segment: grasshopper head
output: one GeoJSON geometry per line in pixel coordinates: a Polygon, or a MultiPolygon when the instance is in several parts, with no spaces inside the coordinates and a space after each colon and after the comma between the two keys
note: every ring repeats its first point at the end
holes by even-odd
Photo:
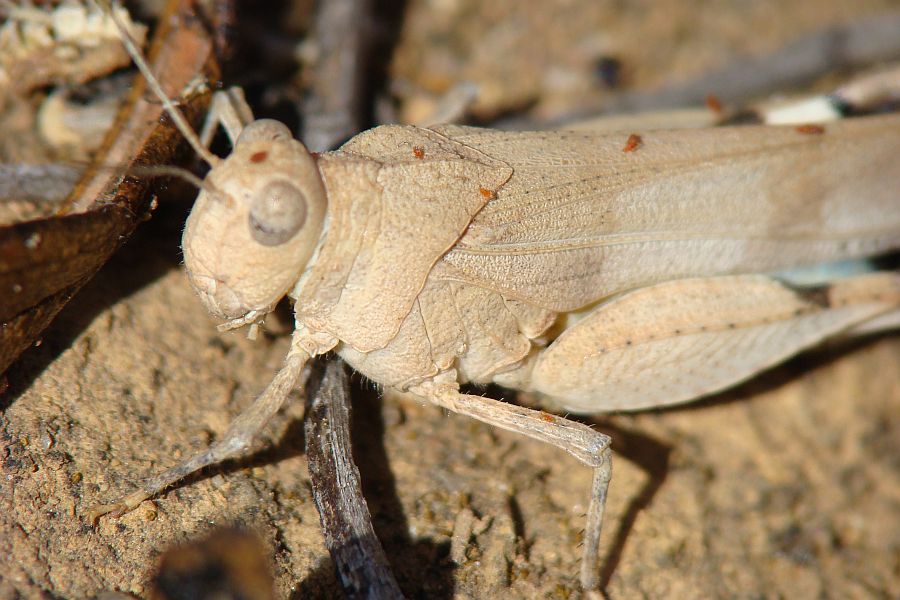
{"type": "Polygon", "coordinates": [[[235,143],[233,152],[210,171],[187,221],[182,241],[185,263],[191,283],[210,312],[218,317],[236,321],[249,315],[269,312],[297,281],[311,256],[321,236],[327,203],[324,189],[315,160],[302,143],[293,139],[287,127],[276,121],[263,119],[246,126],[235,143]]]}

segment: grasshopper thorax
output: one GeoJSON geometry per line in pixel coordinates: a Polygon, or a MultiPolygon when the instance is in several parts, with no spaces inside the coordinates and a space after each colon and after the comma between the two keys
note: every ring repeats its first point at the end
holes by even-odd
{"type": "Polygon", "coordinates": [[[210,312],[216,316],[234,321],[270,311],[300,277],[321,236],[327,203],[323,184],[314,158],[302,143],[292,138],[289,130],[280,122],[265,119],[255,121],[244,128],[234,145],[233,152],[210,171],[187,221],[182,243],[186,267],[192,285],[210,312]]]}

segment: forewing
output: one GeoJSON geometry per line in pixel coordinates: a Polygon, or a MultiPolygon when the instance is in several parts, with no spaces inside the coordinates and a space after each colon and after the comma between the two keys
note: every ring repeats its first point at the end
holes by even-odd
{"type": "Polygon", "coordinates": [[[557,311],[570,311],[614,293],[671,279],[731,273],[767,272],[798,265],[865,255],[900,247],[900,116],[854,119],[827,125],[820,134],[813,128],[777,127],[738,127],[641,133],[641,143],[632,151],[624,152],[628,135],[569,132],[503,132],[451,126],[435,129],[441,134],[512,166],[514,174],[473,221],[461,240],[442,260],[453,278],[500,291],[503,295],[557,311]]]}

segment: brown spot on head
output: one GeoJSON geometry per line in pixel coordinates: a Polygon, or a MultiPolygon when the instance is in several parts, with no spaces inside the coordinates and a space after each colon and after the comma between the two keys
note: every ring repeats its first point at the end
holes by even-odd
{"type": "Polygon", "coordinates": [[[250,163],[260,163],[266,161],[268,155],[268,151],[260,151],[255,153],[250,156],[250,163]]]}

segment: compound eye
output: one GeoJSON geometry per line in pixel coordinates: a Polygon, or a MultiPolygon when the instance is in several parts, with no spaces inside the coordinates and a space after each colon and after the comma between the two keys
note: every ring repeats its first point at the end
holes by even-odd
{"type": "Polygon", "coordinates": [[[286,140],[292,139],[292,135],[287,126],[277,120],[269,119],[259,119],[250,123],[243,128],[236,141],[235,146],[242,143],[261,140],[265,141],[286,140]]]}
{"type": "Polygon", "coordinates": [[[300,230],[306,221],[307,211],[306,197],[297,187],[286,181],[276,181],[266,185],[255,194],[250,207],[249,221],[250,233],[254,240],[265,246],[276,246],[287,242],[300,230]]]}

